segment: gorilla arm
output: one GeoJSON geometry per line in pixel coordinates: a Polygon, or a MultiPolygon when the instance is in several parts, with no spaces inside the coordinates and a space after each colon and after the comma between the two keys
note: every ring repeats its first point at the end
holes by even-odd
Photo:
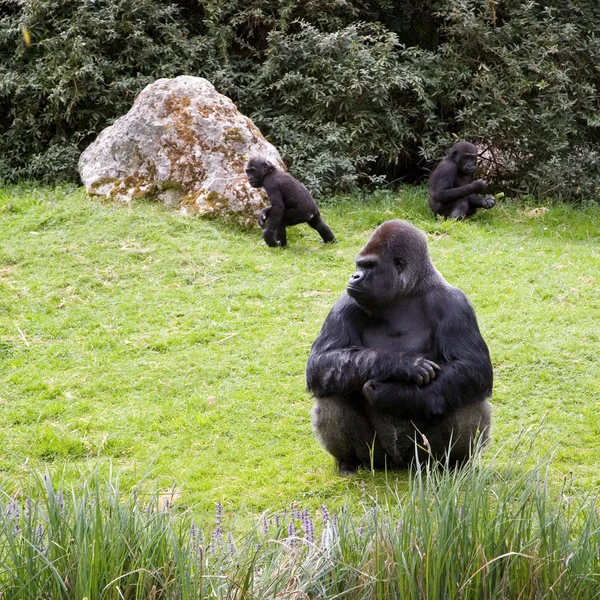
{"type": "Polygon", "coordinates": [[[411,354],[400,354],[382,349],[363,347],[359,333],[365,314],[355,301],[346,295],[339,299],[326,319],[319,335],[311,348],[306,371],[307,387],[316,397],[337,396],[361,393],[362,388],[369,379],[384,380],[388,379],[401,380],[419,385],[434,378],[437,365],[422,357],[411,354]]]}
{"type": "Polygon", "coordinates": [[[430,177],[429,188],[431,199],[444,205],[451,203],[471,195],[472,194],[485,193],[487,189],[487,183],[483,180],[479,179],[458,187],[454,187],[455,181],[458,174],[458,168],[456,164],[448,159],[444,159],[436,168],[430,177]]]}
{"type": "Polygon", "coordinates": [[[281,225],[283,219],[285,208],[284,202],[276,172],[268,174],[263,181],[263,186],[268,196],[271,206],[264,210],[263,213],[266,218],[262,224],[259,217],[259,223],[263,229],[263,237],[268,246],[278,246],[276,236],[277,231],[281,225]]]}
{"type": "Polygon", "coordinates": [[[443,301],[444,313],[436,329],[434,340],[434,357],[441,366],[436,378],[426,385],[420,386],[399,381],[368,381],[363,388],[363,393],[374,408],[401,418],[419,420],[440,416],[467,405],[482,401],[491,396],[493,383],[493,371],[488,349],[480,333],[474,312],[465,295],[457,289],[451,296],[443,301]]]}

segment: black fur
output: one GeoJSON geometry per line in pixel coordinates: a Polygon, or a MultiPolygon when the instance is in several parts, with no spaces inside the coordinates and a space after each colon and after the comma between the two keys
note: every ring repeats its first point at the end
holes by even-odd
{"type": "Polygon", "coordinates": [[[405,221],[388,221],[378,228],[357,258],[357,270],[350,280],[346,292],[333,307],[310,351],[306,373],[308,390],[314,394],[313,425],[324,446],[337,460],[341,472],[350,473],[360,465],[407,466],[414,457],[416,430],[424,435],[435,458],[443,458],[450,448],[450,461],[460,463],[469,457],[474,439],[479,431],[485,440],[491,421],[491,405],[486,401],[492,394],[493,372],[488,349],[480,333],[474,311],[463,292],[447,283],[430,261],[425,235],[405,221]]]}
{"type": "Polygon", "coordinates": [[[246,173],[251,186],[257,188],[263,187],[267,194],[271,205],[261,211],[258,221],[259,225],[263,230],[263,237],[268,246],[287,246],[286,227],[306,223],[320,234],[324,242],[331,243],[336,243],[335,236],[321,218],[317,205],[307,188],[292,176],[276,167],[265,158],[251,158],[246,166],[246,173]]]}
{"type": "Polygon", "coordinates": [[[464,218],[472,215],[480,208],[488,209],[494,207],[495,201],[493,197],[477,195],[487,192],[488,186],[484,179],[473,180],[477,164],[477,146],[467,142],[458,142],[453,146],[448,154],[440,163],[432,173],[429,182],[429,205],[434,214],[438,214],[448,218],[464,218]]]}

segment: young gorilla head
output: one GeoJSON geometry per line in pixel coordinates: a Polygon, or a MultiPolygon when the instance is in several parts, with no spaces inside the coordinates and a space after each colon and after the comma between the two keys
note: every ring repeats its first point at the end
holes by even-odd
{"type": "Polygon", "coordinates": [[[447,157],[458,166],[457,167],[460,174],[473,176],[477,167],[477,148],[474,144],[467,142],[458,142],[451,148],[447,157]]]}
{"type": "Polygon", "coordinates": [[[425,234],[405,221],[394,220],[386,222],[377,228],[356,259],[356,272],[351,276],[346,292],[362,306],[377,308],[390,305],[401,298],[424,291],[428,285],[437,280],[438,274],[429,257],[425,234]]]}
{"type": "Polygon", "coordinates": [[[265,176],[269,173],[273,172],[276,168],[270,161],[264,158],[257,157],[253,157],[248,162],[245,168],[245,171],[251,186],[255,188],[263,187],[263,183],[265,176]]]}

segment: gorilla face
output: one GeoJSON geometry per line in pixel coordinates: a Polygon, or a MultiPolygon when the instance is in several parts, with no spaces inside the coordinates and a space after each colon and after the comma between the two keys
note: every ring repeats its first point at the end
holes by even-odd
{"type": "Polygon", "coordinates": [[[266,175],[273,167],[265,159],[255,158],[251,158],[246,165],[245,171],[251,186],[255,188],[259,188],[263,186],[263,182],[266,175]]]}
{"type": "Polygon", "coordinates": [[[427,280],[427,276],[434,268],[429,258],[425,235],[407,222],[397,220],[386,222],[378,228],[356,259],[356,272],[351,276],[346,292],[360,304],[366,306],[389,306],[399,299],[415,291],[427,280]]]}
{"type": "Polygon", "coordinates": [[[356,271],[351,277],[347,287],[347,293],[359,303],[366,306],[373,305],[389,304],[397,295],[401,287],[400,274],[394,262],[373,254],[366,254],[360,253],[356,260],[356,271]]]}
{"type": "Polygon", "coordinates": [[[452,147],[452,160],[454,161],[458,168],[460,174],[473,176],[477,167],[477,147],[473,144],[466,142],[459,142],[452,147]]]}

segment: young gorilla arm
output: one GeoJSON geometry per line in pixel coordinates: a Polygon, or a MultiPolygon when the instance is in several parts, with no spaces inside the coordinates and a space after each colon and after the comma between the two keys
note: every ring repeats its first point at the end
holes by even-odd
{"type": "Polygon", "coordinates": [[[391,352],[383,349],[369,348],[362,347],[359,327],[364,318],[363,310],[349,296],[343,296],[332,309],[311,349],[307,366],[307,387],[316,397],[345,396],[360,393],[366,382],[371,379],[384,380],[388,379],[403,380],[408,384],[412,382],[416,387],[427,383],[436,377],[437,365],[421,356],[391,352]]]}
{"type": "Polygon", "coordinates": [[[263,186],[267,194],[271,206],[264,210],[259,219],[260,226],[263,227],[263,238],[268,246],[273,247],[278,246],[277,231],[281,226],[285,210],[285,206],[283,197],[277,177],[268,172],[263,181],[263,186]],[[266,217],[263,224],[260,223],[262,215],[266,217]]]}
{"type": "Polygon", "coordinates": [[[491,396],[493,383],[493,371],[488,349],[479,331],[474,311],[463,293],[455,289],[449,299],[438,299],[436,304],[441,305],[445,313],[437,327],[434,338],[434,354],[441,367],[436,379],[420,387],[402,382],[378,380],[374,378],[365,384],[362,391],[370,403],[378,410],[401,418],[418,420],[435,418],[470,404],[480,402],[491,396]]]}

